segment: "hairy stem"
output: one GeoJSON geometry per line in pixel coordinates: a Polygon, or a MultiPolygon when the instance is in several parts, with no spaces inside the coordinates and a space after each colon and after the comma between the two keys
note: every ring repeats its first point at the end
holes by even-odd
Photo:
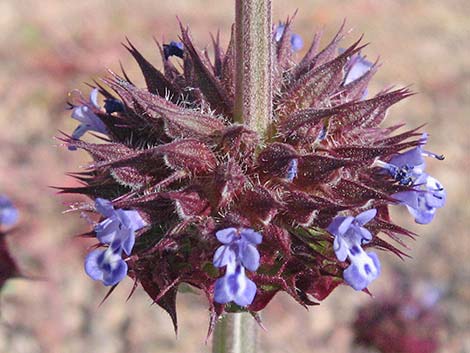
{"type": "Polygon", "coordinates": [[[246,312],[242,312],[238,313],[227,313],[217,324],[213,334],[213,344],[212,353],[255,353],[257,344],[257,334],[258,326],[256,322],[250,314],[246,312]]]}
{"type": "Polygon", "coordinates": [[[271,0],[236,0],[236,19],[235,23],[236,37],[236,65],[234,121],[243,123],[256,131],[262,136],[266,135],[272,115],[272,39],[271,0]]]}

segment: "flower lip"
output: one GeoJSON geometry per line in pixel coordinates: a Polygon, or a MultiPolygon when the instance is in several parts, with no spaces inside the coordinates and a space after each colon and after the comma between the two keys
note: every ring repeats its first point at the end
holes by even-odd
{"type": "Polygon", "coordinates": [[[237,235],[237,229],[232,227],[228,228],[226,228],[216,232],[216,236],[219,241],[224,244],[229,244],[233,242],[236,239],[237,235]]]}
{"type": "Polygon", "coordinates": [[[377,256],[374,252],[363,252],[360,257],[360,260],[352,260],[352,264],[344,271],[343,275],[346,282],[349,285],[354,289],[359,291],[364,289],[374,280],[380,275],[381,270],[381,266],[379,260],[377,256]]]}
{"type": "Polygon", "coordinates": [[[256,294],[256,284],[246,276],[243,266],[238,265],[235,267],[231,266],[227,266],[226,274],[215,282],[214,291],[214,301],[220,304],[225,304],[232,301],[238,305],[244,307],[252,303],[256,294]]]}
{"type": "Polygon", "coordinates": [[[358,214],[355,218],[355,223],[356,221],[359,226],[362,226],[366,224],[370,221],[376,216],[377,212],[377,210],[375,209],[370,209],[358,214]]]}
{"type": "Polygon", "coordinates": [[[111,201],[101,198],[97,198],[95,201],[95,206],[97,211],[106,217],[111,217],[113,213],[114,209],[114,208],[111,201]]]}
{"type": "Polygon", "coordinates": [[[252,229],[247,228],[243,228],[240,232],[241,237],[247,241],[253,244],[259,244],[262,242],[262,238],[261,234],[257,232],[252,229]]]}
{"type": "Polygon", "coordinates": [[[415,185],[415,189],[413,190],[396,193],[392,195],[394,199],[405,205],[410,213],[415,218],[415,222],[421,224],[427,224],[431,222],[435,215],[437,208],[440,208],[444,206],[446,202],[446,192],[438,180],[424,173],[420,178],[425,180],[418,185],[415,185]]]}
{"type": "Polygon", "coordinates": [[[104,250],[98,249],[88,254],[85,260],[85,271],[89,277],[95,280],[102,281],[105,286],[112,286],[118,283],[126,276],[128,268],[127,264],[123,259],[122,261],[120,250],[116,252],[110,247],[104,250]]]}
{"type": "Polygon", "coordinates": [[[327,228],[328,231],[332,234],[336,236],[337,235],[341,235],[345,234],[354,220],[354,217],[350,216],[338,216],[333,219],[333,220],[327,228]]]}

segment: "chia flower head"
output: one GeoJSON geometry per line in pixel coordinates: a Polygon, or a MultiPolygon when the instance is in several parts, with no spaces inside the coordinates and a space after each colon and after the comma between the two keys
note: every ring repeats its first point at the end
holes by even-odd
{"type": "Polygon", "coordinates": [[[393,170],[404,168],[398,160],[423,144],[416,129],[397,133],[398,126],[382,127],[388,108],[413,94],[407,89],[385,90],[366,100],[365,93],[369,82],[377,70],[377,63],[371,64],[358,54],[365,49],[358,40],[337,55],[339,42],[345,37],[344,25],[324,49],[318,50],[321,35],[316,34],[306,54],[297,60],[298,40],[292,41],[290,20],[272,32],[273,113],[266,137],[235,120],[235,46],[233,37],[226,49],[214,38],[214,60],[194,47],[187,28],[181,28],[181,43],[172,42],[159,47],[164,69],[158,70],[129,42],[126,46],[144,74],[146,87],[137,87],[127,76],[111,72],[94,91],[90,100],[75,108],[91,122],[79,131],[92,130],[107,134],[105,143],[88,143],[76,135],[63,139],[68,147],[86,150],[93,158],[88,170],[76,176],[84,185],[62,190],[88,196],[91,202],[76,206],[77,210],[99,213],[101,219],[93,230],[101,248],[90,253],[84,263],[88,275],[106,285],[116,285],[127,274],[148,293],[152,300],[168,312],[176,325],[176,299],[179,284],[186,283],[201,290],[209,300],[212,324],[226,310],[247,310],[253,312],[263,309],[278,292],[285,291],[303,306],[313,305],[325,298],[341,283],[363,291],[380,273],[380,262],[373,248],[403,255],[389,240],[414,235],[392,221],[388,209],[402,202],[419,211],[425,194],[425,206],[438,207],[433,198],[442,191],[426,186],[423,194],[423,184],[403,182],[386,165],[394,165],[393,170]],[[100,108],[95,91],[105,98],[104,109],[100,108]],[[181,58],[182,69],[174,65],[171,56],[181,58]]]}

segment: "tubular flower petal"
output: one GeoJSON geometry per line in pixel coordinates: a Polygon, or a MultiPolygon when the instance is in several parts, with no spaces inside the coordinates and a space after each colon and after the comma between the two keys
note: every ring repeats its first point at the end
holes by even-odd
{"type": "Polygon", "coordinates": [[[92,279],[100,281],[106,286],[112,286],[118,283],[126,276],[128,269],[126,262],[121,257],[121,252],[119,248],[116,252],[110,247],[104,250],[97,249],[88,254],[85,260],[85,271],[92,279]]]}

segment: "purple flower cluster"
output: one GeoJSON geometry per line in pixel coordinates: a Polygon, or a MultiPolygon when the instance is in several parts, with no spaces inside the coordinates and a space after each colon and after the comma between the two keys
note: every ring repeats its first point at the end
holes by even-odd
{"type": "Polygon", "coordinates": [[[19,216],[19,214],[18,210],[14,206],[10,199],[6,196],[4,195],[0,195],[0,227],[10,227],[14,225],[18,220],[19,216]]]}
{"type": "Polygon", "coordinates": [[[382,163],[383,168],[397,181],[403,185],[413,186],[413,190],[400,192],[393,195],[394,198],[404,204],[417,223],[424,224],[430,223],[434,217],[437,209],[443,207],[446,201],[446,194],[445,190],[439,181],[425,172],[425,161],[423,156],[429,156],[441,160],[445,157],[423,150],[423,146],[427,141],[427,134],[423,134],[421,141],[423,145],[414,148],[402,154],[398,154],[390,159],[389,163],[382,163]]]}
{"type": "Polygon", "coordinates": [[[339,261],[344,261],[349,257],[351,264],[343,273],[346,283],[356,290],[363,290],[380,275],[381,268],[379,260],[377,256],[374,252],[365,252],[361,246],[372,240],[372,235],[368,229],[362,227],[374,218],[377,212],[376,209],[371,209],[361,213],[355,217],[349,216],[341,216],[335,217],[327,229],[334,237],[334,251],[339,261]]]}
{"type": "Polygon", "coordinates": [[[96,236],[101,244],[108,244],[107,248],[103,250],[99,249],[93,251],[85,258],[85,271],[92,279],[101,281],[107,286],[115,285],[123,279],[127,273],[127,264],[122,258],[122,250],[125,254],[130,255],[135,242],[135,231],[145,226],[146,224],[137,211],[131,210],[114,209],[111,201],[99,198],[95,202],[95,206],[98,212],[102,214],[106,218],[95,226],[95,230],[96,236]]]}
{"type": "Polygon", "coordinates": [[[215,302],[223,304],[233,301],[240,306],[246,306],[252,303],[256,293],[256,284],[245,275],[245,268],[253,272],[257,270],[259,266],[260,256],[256,246],[262,242],[262,235],[251,229],[246,229],[226,228],[216,232],[216,237],[223,245],[218,248],[214,254],[213,265],[219,268],[226,266],[226,270],[225,275],[217,280],[215,284],[214,297],[215,302]]]}

